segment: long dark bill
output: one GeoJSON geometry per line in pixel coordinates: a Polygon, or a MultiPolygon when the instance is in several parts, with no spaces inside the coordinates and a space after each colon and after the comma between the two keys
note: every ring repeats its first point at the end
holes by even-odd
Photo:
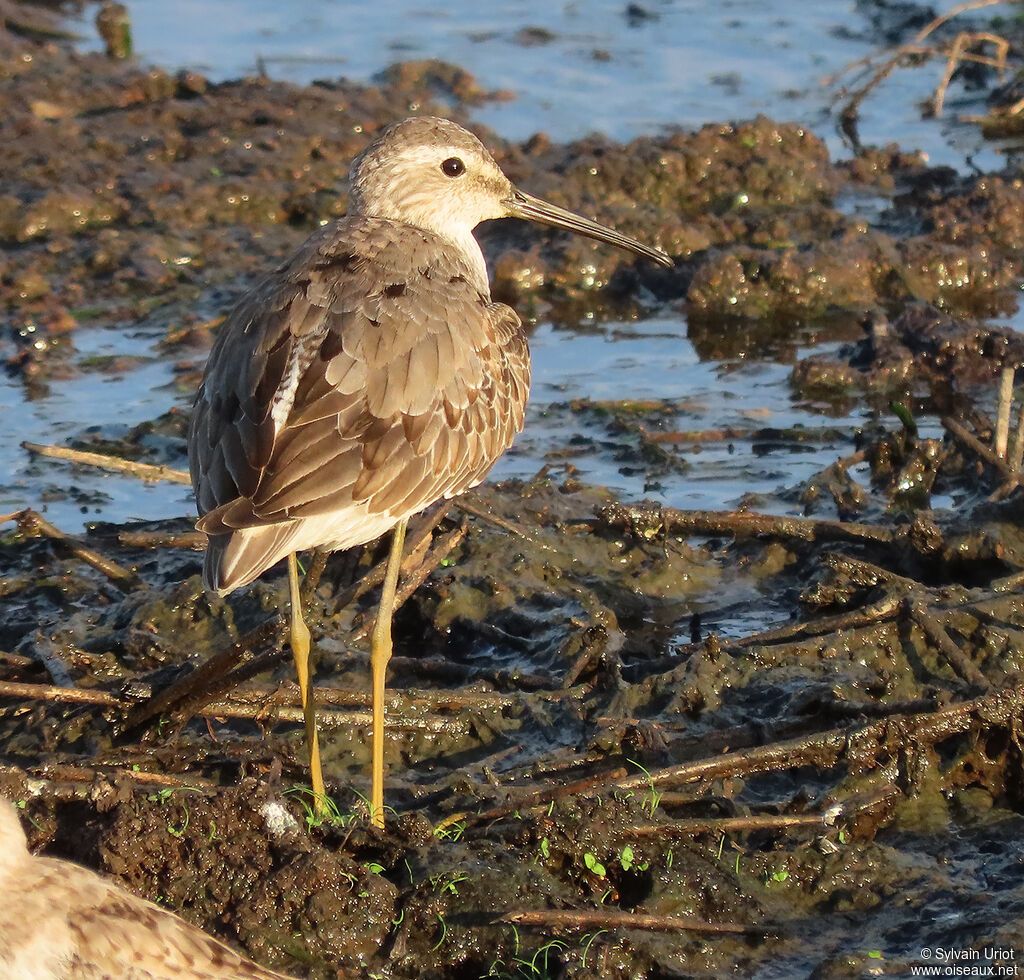
{"type": "Polygon", "coordinates": [[[505,203],[511,216],[539,222],[571,231],[596,240],[608,243],[622,249],[650,259],[666,267],[673,267],[673,261],[667,254],[605,226],[516,189],[505,203]]]}

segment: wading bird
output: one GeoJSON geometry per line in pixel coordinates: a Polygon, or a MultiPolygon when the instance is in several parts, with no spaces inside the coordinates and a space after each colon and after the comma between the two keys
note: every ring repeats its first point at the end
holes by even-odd
{"type": "Polygon", "coordinates": [[[194,407],[189,434],[190,469],[201,518],[196,526],[209,535],[203,577],[207,588],[222,595],[246,585],[283,558],[289,561],[291,644],[303,701],[314,794],[321,801],[324,793],[309,667],[309,634],[300,607],[296,553],[309,549],[347,549],[394,531],[371,649],[373,724],[371,820],[383,827],[384,685],[391,648],[391,618],[407,519],[436,501],[457,495],[478,484],[522,428],[531,375],[526,335],[514,310],[490,298],[487,268],[472,229],[484,220],[516,216],[573,231],[670,266],[669,256],[620,233],[522,192],[512,185],[477,137],[444,118],[416,117],[386,129],[351,165],[348,215],[316,232],[292,258],[255,286],[230,313],[215,342],[194,407]]]}

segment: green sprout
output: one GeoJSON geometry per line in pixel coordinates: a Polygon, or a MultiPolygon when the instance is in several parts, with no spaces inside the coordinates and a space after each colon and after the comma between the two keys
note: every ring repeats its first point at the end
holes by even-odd
{"type": "Polygon", "coordinates": [[[283,795],[296,797],[303,809],[305,818],[308,828],[313,829],[326,824],[331,826],[344,828],[349,826],[357,820],[354,813],[342,814],[332,798],[325,796],[318,801],[312,788],[304,785],[298,785],[286,791],[283,795]]]}
{"type": "Polygon", "coordinates": [[[441,927],[441,935],[436,945],[432,947],[431,952],[436,951],[441,946],[445,939],[447,931],[446,924],[443,917],[438,913],[437,917],[441,927]]]}
{"type": "Polygon", "coordinates": [[[581,963],[581,967],[585,969],[588,954],[591,946],[596,939],[607,930],[602,929],[591,935],[584,936],[582,942],[584,943],[581,963]]]}
{"type": "Polygon", "coordinates": [[[187,830],[190,822],[190,814],[187,806],[183,806],[184,812],[184,820],[179,829],[168,823],[167,828],[169,833],[176,838],[181,839],[187,830]]]}
{"type": "Polygon", "coordinates": [[[443,840],[449,840],[453,842],[458,842],[464,834],[467,827],[467,821],[458,821],[447,826],[441,826],[435,829],[434,833],[437,838],[443,840]]]}
{"type": "Polygon", "coordinates": [[[433,890],[443,895],[446,891],[456,896],[458,895],[457,884],[469,879],[469,875],[464,873],[455,873],[449,880],[444,880],[447,873],[441,873],[430,877],[430,880],[433,890]]]}
{"type": "Polygon", "coordinates": [[[606,877],[606,868],[597,858],[593,853],[588,852],[584,854],[584,863],[588,870],[599,877],[606,877]]]}
{"type": "Polygon", "coordinates": [[[643,804],[649,815],[653,817],[663,795],[662,792],[656,789],[654,780],[650,772],[643,766],[639,763],[628,758],[626,761],[640,770],[647,777],[649,788],[643,804]]]}

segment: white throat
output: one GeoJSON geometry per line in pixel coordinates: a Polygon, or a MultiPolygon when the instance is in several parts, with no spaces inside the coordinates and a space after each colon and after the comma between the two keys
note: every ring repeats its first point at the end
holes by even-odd
{"type": "Polygon", "coordinates": [[[489,280],[486,264],[480,245],[470,229],[462,233],[457,233],[458,238],[449,234],[444,236],[456,246],[464,258],[471,271],[470,282],[478,291],[490,299],[489,280]]]}

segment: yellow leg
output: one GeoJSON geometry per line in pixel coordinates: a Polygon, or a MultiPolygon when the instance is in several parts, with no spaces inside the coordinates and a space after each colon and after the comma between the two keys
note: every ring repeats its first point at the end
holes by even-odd
{"type": "Polygon", "coordinates": [[[384,780],[384,740],[385,686],[387,666],[392,654],[392,618],[407,521],[402,520],[395,526],[381,596],[377,618],[371,641],[372,701],[373,721],[372,742],[371,823],[378,828],[384,828],[383,784],[384,780]]]}
{"type": "Polygon", "coordinates": [[[320,817],[327,813],[327,799],[321,765],[315,709],[315,699],[310,683],[310,633],[304,622],[300,596],[296,555],[292,553],[288,558],[290,598],[290,642],[300,687],[310,761],[311,783],[314,795],[314,810],[320,817]]]}

